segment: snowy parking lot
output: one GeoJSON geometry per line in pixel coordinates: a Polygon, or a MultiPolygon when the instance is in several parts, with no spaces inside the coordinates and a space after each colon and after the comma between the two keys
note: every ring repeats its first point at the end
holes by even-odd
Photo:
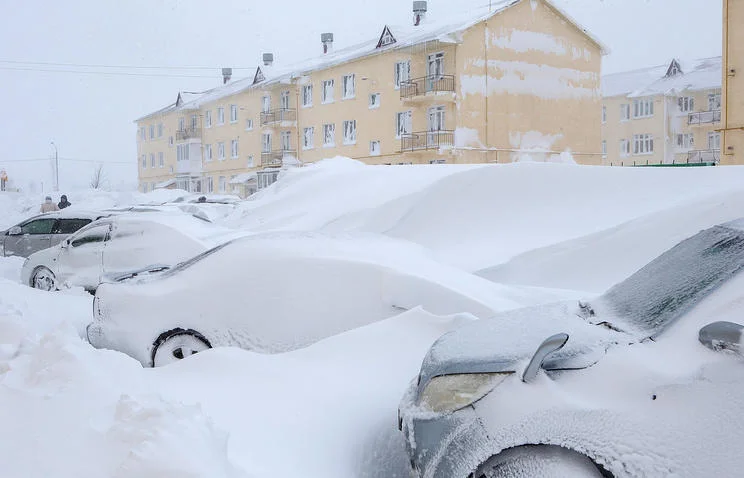
{"type": "MultiPolygon", "coordinates": [[[[530,163],[478,166],[367,166],[340,157],[288,172],[280,181],[247,201],[208,210],[209,219],[220,226],[277,241],[261,251],[264,259],[292,259],[252,268],[249,260],[243,265],[244,287],[209,290],[209,280],[197,292],[229,305],[236,294],[255,306],[241,310],[245,319],[273,314],[262,295],[273,294],[318,331],[310,343],[278,353],[261,353],[236,347],[217,347],[165,367],[145,369],[139,361],[118,351],[93,348],[86,340],[86,327],[93,319],[93,297],[78,286],[55,292],[38,291],[19,282],[23,258],[0,258],[0,421],[4,438],[0,456],[2,478],[205,477],[408,478],[410,464],[397,421],[398,405],[432,343],[446,332],[503,311],[558,301],[594,298],[682,240],[705,228],[744,216],[744,168],[616,168],[530,163]],[[314,250],[319,257],[355,262],[355,267],[341,267],[332,274],[304,274],[297,257],[312,257],[314,250]],[[359,290],[360,264],[387,282],[357,302],[346,300],[359,290]],[[366,319],[362,322],[321,312],[335,305],[366,319]],[[456,293],[457,300],[446,301],[444,291],[456,293]],[[377,306],[385,313],[368,313],[377,306]]],[[[180,193],[162,190],[149,194],[82,191],[68,194],[75,205],[89,210],[173,201],[180,193]]],[[[40,197],[8,194],[0,197],[0,230],[36,213],[40,197]]],[[[727,468],[726,453],[716,457],[715,469],[736,474],[740,459],[727,468]]],[[[155,316],[168,317],[172,309],[155,309],[155,316]]]]}

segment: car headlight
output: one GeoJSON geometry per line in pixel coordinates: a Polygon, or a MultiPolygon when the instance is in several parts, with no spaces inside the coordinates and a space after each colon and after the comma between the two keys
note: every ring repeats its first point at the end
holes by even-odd
{"type": "Polygon", "coordinates": [[[474,373],[472,374],[462,374],[438,376],[431,379],[422,393],[419,402],[422,407],[438,413],[455,411],[470,405],[483,397],[506,379],[512,373],[474,373]]]}

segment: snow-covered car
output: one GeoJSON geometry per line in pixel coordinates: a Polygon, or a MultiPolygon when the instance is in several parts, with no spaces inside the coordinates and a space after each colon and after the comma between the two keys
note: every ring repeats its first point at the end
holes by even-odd
{"type": "Polygon", "coordinates": [[[115,283],[104,283],[97,290],[94,301],[94,322],[88,326],[88,340],[96,347],[117,350],[132,356],[146,366],[161,366],[212,347],[237,346],[261,353],[280,353],[306,346],[323,338],[394,316],[403,310],[421,306],[440,315],[467,312],[479,317],[486,317],[503,308],[494,303],[494,284],[459,270],[443,266],[428,258],[417,246],[381,237],[334,236],[306,233],[272,233],[245,237],[217,247],[169,270],[115,283]]]}
{"type": "Polygon", "coordinates": [[[416,377],[401,401],[398,418],[415,476],[431,478],[666,476],[708,476],[713,469],[722,476],[737,476],[744,465],[744,458],[732,445],[744,439],[744,364],[741,359],[744,312],[744,218],[701,231],[672,248],[594,300],[546,305],[499,314],[489,319],[473,322],[442,336],[430,348],[416,377]]]}
{"type": "Polygon", "coordinates": [[[83,227],[100,218],[106,216],[107,212],[95,211],[71,210],[63,210],[38,215],[30,218],[0,233],[0,250],[3,256],[15,256],[26,257],[36,252],[56,245],[60,243],[83,227]]]}
{"type": "Polygon", "coordinates": [[[231,238],[230,230],[216,226],[200,218],[184,213],[147,212],[143,213],[119,213],[94,221],[57,245],[30,255],[22,266],[21,281],[29,286],[47,291],[56,290],[64,286],[80,286],[92,292],[104,278],[114,280],[119,276],[142,271],[169,268],[231,238]]]}

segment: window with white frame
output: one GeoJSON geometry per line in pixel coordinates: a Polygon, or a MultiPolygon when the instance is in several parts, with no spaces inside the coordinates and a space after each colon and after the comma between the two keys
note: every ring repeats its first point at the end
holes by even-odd
{"type": "Polygon", "coordinates": [[[280,133],[280,137],[281,147],[282,151],[292,151],[291,144],[291,131],[283,131],[280,133]]]}
{"type": "Polygon", "coordinates": [[[652,134],[641,134],[639,135],[633,135],[633,154],[638,155],[648,154],[652,154],[654,150],[654,142],[652,134]]]}
{"type": "Polygon", "coordinates": [[[155,127],[154,125],[150,125],[149,128],[149,136],[150,140],[154,139],[155,137],[155,127]]]}
{"type": "Polygon", "coordinates": [[[204,161],[207,162],[211,162],[213,159],[212,145],[210,144],[205,144],[204,147],[204,161]]]}
{"type": "Polygon", "coordinates": [[[708,95],[708,106],[710,111],[716,110],[720,110],[721,108],[721,93],[713,93],[708,95]]]}
{"type": "Polygon", "coordinates": [[[225,160],[225,143],[223,142],[219,142],[217,143],[218,149],[218,160],[221,161],[225,160]]]}
{"type": "Polygon", "coordinates": [[[333,79],[329,80],[324,80],[322,83],[322,97],[321,99],[324,104],[328,103],[332,103],[334,100],[334,80],[333,79]]]}
{"type": "Polygon", "coordinates": [[[374,141],[370,141],[370,156],[379,156],[381,153],[381,144],[379,140],[372,140],[374,141]]]}
{"type": "Polygon", "coordinates": [[[180,144],[178,145],[177,146],[177,161],[189,161],[190,157],[190,151],[189,144],[180,144]]]}
{"type": "Polygon", "coordinates": [[[681,112],[686,113],[694,111],[694,98],[689,96],[683,97],[678,97],[678,107],[681,112]]]}
{"type": "Polygon", "coordinates": [[[306,127],[303,131],[303,149],[305,150],[314,149],[314,127],[306,127]]]}
{"type": "Polygon", "coordinates": [[[694,147],[694,135],[691,133],[686,133],[682,134],[676,134],[676,144],[678,148],[683,149],[690,149],[694,147]]]}
{"type": "Polygon", "coordinates": [[[205,127],[207,128],[211,128],[212,126],[212,117],[211,110],[207,110],[206,112],[205,110],[205,127]]]}
{"type": "Polygon", "coordinates": [[[191,118],[191,127],[192,129],[196,129],[198,126],[199,121],[198,119],[198,115],[192,115],[191,118]]]}
{"type": "Polygon", "coordinates": [[[158,152],[158,167],[160,168],[164,168],[164,153],[162,152],[158,152]]]}
{"type": "Polygon", "coordinates": [[[371,109],[375,109],[380,107],[381,100],[381,96],[380,93],[374,93],[369,95],[369,108],[371,109]]]}
{"type": "Polygon", "coordinates": [[[156,166],[156,162],[154,153],[150,153],[150,166],[151,168],[155,168],[156,166]]]}
{"type": "Polygon", "coordinates": [[[264,133],[262,136],[262,151],[263,153],[267,153],[271,152],[272,148],[272,137],[271,133],[264,133]]]}
{"type": "Polygon", "coordinates": [[[410,134],[412,130],[412,113],[410,110],[405,112],[398,112],[396,115],[396,137],[399,138],[405,134],[410,134]]]}
{"type": "Polygon", "coordinates": [[[254,158],[254,156],[252,155],[247,156],[246,165],[247,168],[251,168],[255,167],[254,158]]]}
{"type": "Polygon", "coordinates": [[[621,104],[620,107],[620,119],[621,121],[625,121],[630,120],[630,111],[631,109],[630,104],[621,104]]]}
{"type": "Polygon", "coordinates": [[[323,147],[335,147],[335,124],[323,124],[323,147]]]}
{"type": "Polygon", "coordinates": [[[235,124],[238,120],[238,106],[236,105],[230,105],[230,122],[235,124]]]}
{"type": "Polygon", "coordinates": [[[140,128],[140,139],[141,141],[145,141],[147,139],[146,136],[146,126],[145,128],[144,126],[140,128]]]}
{"type": "Polygon", "coordinates": [[[142,169],[146,169],[147,167],[147,158],[145,154],[144,153],[141,157],[141,165],[142,169]]]}
{"type": "Polygon", "coordinates": [[[178,127],[179,131],[184,131],[185,129],[185,119],[182,117],[181,116],[178,120],[178,127]]]}
{"type": "Polygon", "coordinates": [[[162,123],[159,123],[157,127],[158,134],[158,138],[161,138],[163,135],[164,128],[162,123]]]}
{"type": "Polygon", "coordinates": [[[633,102],[633,119],[644,118],[653,116],[654,112],[654,103],[652,98],[647,98],[645,99],[635,99],[633,102]]]}
{"type": "Polygon", "coordinates": [[[394,72],[394,84],[396,89],[400,88],[401,84],[409,80],[410,80],[411,62],[409,61],[404,61],[395,63],[394,72]]]}
{"type": "Polygon", "coordinates": [[[206,188],[207,191],[206,192],[210,193],[214,192],[214,190],[213,177],[209,176],[211,177],[206,178],[207,183],[206,188]]]}
{"type": "Polygon", "coordinates": [[[280,109],[285,110],[291,109],[290,108],[290,92],[288,91],[283,91],[280,95],[280,109]]]}
{"type": "Polygon", "coordinates": [[[271,97],[268,95],[266,95],[262,97],[262,110],[265,114],[266,113],[270,112],[271,108],[271,97]]]}
{"type": "Polygon", "coordinates": [[[246,124],[245,129],[246,131],[250,131],[253,130],[253,120],[251,119],[246,119],[246,124]]]}
{"type": "Polygon", "coordinates": [[[142,191],[143,193],[147,193],[148,191],[148,182],[147,184],[146,182],[142,184],[142,191]]]}
{"type": "Polygon", "coordinates": [[[238,159],[239,155],[239,153],[238,140],[234,139],[236,140],[231,140],[231,158],[234,159],[238,159]]]}
{"type": "Polygon", "coordinates": [[[313,85],[311,84],[309,85],[304,85],[302,89],[302,107],[308,107],[312,106],[313,102],[313,85]]]}
{"type": "Polygon", "coordinates": [[[604,139],[601,143],[601,145],[602,155],[605,156],[607,155],[607,141],[605,140],[604,139]]]}
{"type": "Polygon", "coordinates": [[[226,177],[224,176],[219,176],[218,181],[218,191],[223,194],[226,190],[226,177]]]}
{"type": "Polygon", "coordinates": [[[169,139],[169,146],[173,146],[174,144],[174,140],[173,136],[170,136],[169,139]]]}
{"type": "Polygon", "coordinates": [[[348,120],[343,122],[343,143],[346,145],[351,145],[356,144],[357,136],[356,120],[348,120]]]}
{"type": "Polygon", "coordinates": [[[603,124],[607,122],[607,110],[606,106],[602,106],[601,115],[601,121],[603,124]]]}
{"type": "Polygon", "coordinates": [[[353,74],[343,76],[343,99],[350,99],[355,97],[355,75],[353,74]]]}
{"type": "Polygon", "coordinates": [[[708,132],[708,150],[720,150],[721,146],[721,136],[720,132],[708,132]]]}
{"type": "Polygon", "coordinates": [[[218,107],[217,110],[217,124],[219,125],[223,125],[225,121],[224,107],[218,107]]]}
{"type": "Polygon", "coordinates": [[[621,139],[620,142],[619,152],[621,156],[628,156],[630,153],[630,141],[626,139],[621,139]]]}

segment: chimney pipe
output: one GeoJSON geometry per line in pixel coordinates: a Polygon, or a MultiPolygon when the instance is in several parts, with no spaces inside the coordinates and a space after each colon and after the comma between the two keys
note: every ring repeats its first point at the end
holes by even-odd
{"type": "Polygon", "coordinates": [[[223,84],[225,84],[229,81],[230,81],[232,74],[232,68],[222,68],[223,84]]]}
{"type": "Polygon", "coordinates": [[[419,26],[424,20],[426,16],[428,8],[427,5],[427,1],[413,1],[413,20],[414,26],[419,26]]]}
{"type": "Polygon", "coordinates": [[[274,60],[274,56],[273,53],[264,53],[263,56],[263,62],[264,66],[272,66],[274,60]]]}
{"type": "Polygon", "coordinates": [[[333,46],[334,37],[333,33],[321,33],[321,40],[323,48],[323,53],[326,54],[332,52],[333,46]]]}

